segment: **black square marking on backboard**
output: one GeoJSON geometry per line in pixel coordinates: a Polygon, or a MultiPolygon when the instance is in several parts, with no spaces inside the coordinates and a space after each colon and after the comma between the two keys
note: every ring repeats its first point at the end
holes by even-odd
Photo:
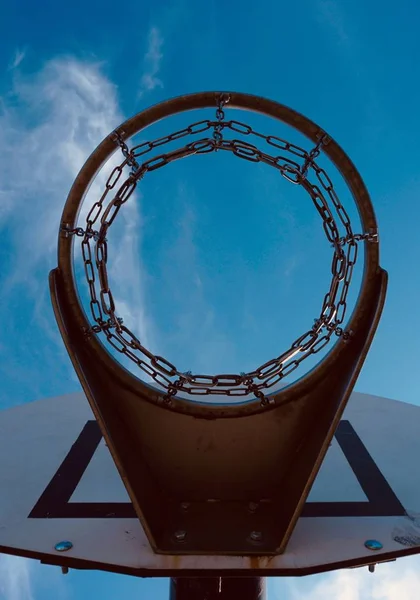
{"type": "MultiPolygon", "coordinates": [[[[104,518],[137,518],[131,502],[70,502],[71,497],[78,485],[102,439],[100,428],[95,420],[88,420],[83,429],[60,466],[31,511],[28,518],[77,518],[81,519],[104,518]]],[[[368,500],[367,502],[307,502],[300,517],[348,517],[403,516],[407,513],[361,440],[348,420],[342,420],[336,430],[335,437],[368,500]]]]}

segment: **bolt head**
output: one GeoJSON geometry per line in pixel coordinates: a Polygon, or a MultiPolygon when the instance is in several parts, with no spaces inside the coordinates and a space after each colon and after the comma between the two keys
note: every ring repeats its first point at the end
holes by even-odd
{"type": "Polygon", "coordinates": [[[366,548],[372,551],[377,551],[382,549],[383,548],[383,544],[380,541],[371,539],[370,540],[366,540],[364,544],[366,548]]]}
{"type": "Polygon", "coordinates": [[[71,549],[73,546],[72,542],[63,540],[65,541],[61,541],[56,544],[55,545],[55,550],[59,552],[65,552],[71,549]]]}
{"type": "Polygon", "coordinates": [[[250,539],[254,542],[261,542],[263,538],[262,532],[260,531],[252,531],[250,534],[250,539]]]}
{"type": "Polygon", "coordinates": [[[174,533],[174,537],[177,542],[184,542],[187,536],[186,531],[184,530],[179,530],[174,533]]]}

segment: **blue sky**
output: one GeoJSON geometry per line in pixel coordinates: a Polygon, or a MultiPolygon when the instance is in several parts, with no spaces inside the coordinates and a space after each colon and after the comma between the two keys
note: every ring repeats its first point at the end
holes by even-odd
{"type": "MultiPolygon", "coordinates": [[[[348,152],[362,174],[372,196],[380,228],[382,266],[389,272],[389,286],[384,315],[356,390],[419,404],[417,374],[419,315],[416,302],[420,289],[416,263],[420,240],[414,228],[418,218],[418,150],[420,88],[417,75],[420,53],[418,38],[419,6],[412,0],[398,2],[317,0],[296,3],[183,0],[116,4],[38,2],[18,1],[0,6],[0,151],[1,311],[3,322],[0,343],[0,409],[80,389],[54,323],[48,292],[48,271],[56,265],[55,247],[61,211],[72,180],[96,144],[126,118],[149,105],[179,94],[212,89],[231,89],[270,97],[298,110],[321,125],[348,152]]],[[[151,347],[186,369],[210,372],[248,369],[274,356],[303,331],[319,309],[328,279],[329,253],[316,215],[304,198],[263,165],[256,166],[227,156],[194,157],[151,174],[132,205],[123,213],[115,235],[112,274],[121,314],[151,347]]],[[[12,600],[89,597],[120,598],[134,594],[167,598],[167,581],[144,581],[98,573],[71,573],[64,578],[54,569],[14,558],[0,557],[0,599],[12,600]]],[[[310,592],[312,597],[345,600],[414,598],[419,584],[419,559],[409,559],[381,567],[375,576],[357,570],[294,581],[270,581],[270,597],[294,599],[310,592]]]]}

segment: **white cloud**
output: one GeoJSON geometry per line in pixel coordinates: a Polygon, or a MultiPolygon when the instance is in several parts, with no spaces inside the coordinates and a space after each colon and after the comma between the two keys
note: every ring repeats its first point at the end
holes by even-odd
{"type": "Polygon", "coordinates": [[[19,222],[19,243],[25,240],[32,249],[29,255],[25,246],[24,253],[31,264],[52,253],[55,248],[60,217],[66,196],[74,178],[84,161],[97,144],[121,121],[114,86],[101,75],[98,65],[87,64],[70,59],[62,59],[49,62],[42,71],[32,78],[17,78],[12,87],[13,104],[5,107],[0,117],[0,150],[2,157],[0,168],[1,194],[4,199],[0,224],[19,222]]]}
{"type": "MultiPolygon", "coordinates": [[[[374,573],[369,573],[367,567],[343,570],[327,574],[292,580],[287,580],[289,592],[286,596],[291,600],[298,600],[307,595],[313,600],[418,600],[420,585],[420,558],[415,556],[377,565],[374,573]]],[[[283,582],[278,582],[284,594],[283,582]]]]}
{"type": "Polygon", "coordinates": [[[26,49],[17,49],[13,58],[9,65],[8,70],[12,70],[18,67],[26,56],[26,49]]]}
{"type": "Polygon", "coordinates": [[[18,557],[5,555],[0,555],[0,600],[33,600],[33,595],[31,581],[32,564],[30,560],[18,557]]]}
{"type": "MultiPolygon", "coordinates": [[[[69,190],[80,168],[99,142],[124,120],[119,108],[116,87],[103,75],[99,64],[79,61],[72,58],[60,58],[47,63],[41,71],[31,77],[15,76],[10,91],[0,108],[0,228],[8,232],[7,239],[10,262],[0,275],[2,286],[1,306],[3,311],[10,311],[9,322],[14,323],[13,301],[17,285],[24,285],[27,293],[33,300],[33,316],[46,334],[62,348],[62,343],[54,322],[45,318],[50,302],[47,291],[47,272],[56,266],[56,249],[61,213],[69,190]]],[[[112,270],[116,290],[120,282],[131,281],[130,296],[123,296],[129,314],[140,314],[140,335],[146,331],[146,319],[141,296],[135,291],[140,289],[141,263],[135,253],[139,231],[139,211],[133,196],[131,201],[125,206],[118,221],[120,239],[110,258],[110,266],[115,261],[117,267],[112,270]]],[[[109,170],[100,173],[90,190],[87,199],[90,203],[101,194],[109,170]]],[[[114,161],[121,158],[121,153],[116,153],[114,161]]]]}
{"type": "Polygon", "coordinates": [[[144,72],[141,79],[141,86],[139,94],[141,96],[146,92],[151,91],[158,87],[163,88],[163,83],[157,76],[160,70],[163,55],[161,50],[163,45],[163,39],[159,31],[156,27],[152,27],[149,33],[148,40],[148,47],[147,52],[144,58],[144,72]]]}
{"type": "MultiPolygon", "coordinates": [[[[146,282],[146,276],[139,255],[139,242],[141,227],[141,216],[137,205],[133,202],[125,205],[118,218],[122,221],[122,227],[118,229],[117,243],[110,245],[110,279],[113,285],[115,281],[115,290],[114,297],[118,315],[122,317],[125,325],[135,334],[146,347],[153,348],[153,325],[151,319],[146,315],[144,290],[146,282]]],[[[141,376],[136,366],[133,371],[136,375],[141,376]]]]}

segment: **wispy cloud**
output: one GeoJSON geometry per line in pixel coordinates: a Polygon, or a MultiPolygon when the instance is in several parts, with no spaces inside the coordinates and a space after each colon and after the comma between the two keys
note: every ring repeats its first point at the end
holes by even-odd
{"type": "Polygon", "coordinates": [[[51,255],[55,247],[58,225],[65,198],[73,180],[84,161],[98,142],[121,121],[114,86],[101,75],[98,65],[86,64],[70,59],[62,59],[49,62],[42,71],[31,78],[18,78],[12,86],[13,105],[5,106],[0,117],[0,150],[3,157],[0,168],[1,193],[4,198],[0,224],[12,225],[18,221],[20,226],[16,233],[20,242],[23,238],[30,243],[31,251],[29,257],[25,248],[25,262],[30,268],[34,262],[51,255]]]}
{"type": "MultiPolygon", "coordinates": [[[[420,562],[420,557],[410,557],[393,562],[378,565],[374,574],[369,573],[367,567],[363,568],[342,570],[337,572],[295,580],[287,580],[289,590],[287,597],[291,600],[299,600],[309,593],[311,600],[401,600],[417,600],[419,596],[420,576],[419,570],[420,562]]],[[[281,586],[284,594],[284,581],[281,586]]]]}
{"type": "Polygon", "coordinates": [[[8,69],[11,70],[15,69],[21,64],[24,59],[26,55],[26,49],[17,49],[13,58],[9,64],[9,65],[8,69]]]}
{"type": "Polygon", "coordinates": [[[9,600],[33,600],[33,593],[31,581],[32,563],[30,560],[18,557],[5,555],[0,555],[0,599],[9,600]]]}
{"type": "Polygon", "coordinates": [[[343,13],[338,4],[338,3],[333,0],[318,0],[317,4],[318,12],[318,18],[326,24],[334,34],[336,38],[342,45],[346,46],[350,44],[350,38],[345,23],[345,19],[343,13]]]}
{"type": "MultiPolygon", "coordinates": [[[[100,141],[124,120],[119,108],[116,87],[102,74],[100,65],[76,60],[72,58],[60,58],[47,63],[41,71],[30,77],[20,75],[14,78],[9,93],[0,109],[0,229],[7,233],[2,237],[2,246],[9,257],[8,264],[4,264],[0,276],[2,288],[1,308],[10,328],[5,336],[9,341],[7,353],[17,353],[16,364],[25,364],[24,353],[28,353],[28,364],[32,364],[30,345],[24,341],[24,332],[16,320],[15,297],[19,293],[32,308],[32,313],[23,317],[40,328],[43,337],[36,341],[41,352],[48,353],[48,344],[55,343],[66,356],[51,313],[47,282],[48,271],[56,266],[56,247],[61,214],[67,194],[81,166],[100,141]]],[[[142,314],[141,298],[135,290],[140,289],[141,263],[134,253],[137,244],[139,213],[133,196],[132,206],[126,206],[119,221],[120,244],[116,244],[110,263],[115,261],[118,266],[113,272],[113,281],[117,290],[120,282],[133,282],[124,299],[129,314],[142,314]]],[[[87,200],[91,202],[101,195],[109,171],[104,170],[90,189],[87,200]]],[[[146,319],[144,315],[140,319],[141,330],[146,330],[146,319]]]]}
{"type": "Polygon", "coordinates": [[[286,278],[290,278],[293,274],[300,263],[302,259],[302,257],[295,255],[293,255],[285,260],[284,269],[284,275],[286,278]]]}
{"type": "Polygon", "coordinates": [[[338,86],[338,94],[345,94],[351,97],[353,111],[349,118],[358,119],[363,126],[363,138],[374,146],[383,137],[385,124],[389,122],[390,115],[387,114],[380,87],[381,83],[378,77],[378,57],[372,37],[366,34],[361,26],[364,21],[364,9],[363,4],[352,4],[330,0],[316,0],[313,4],[315,18],[321,26],[321,33],[330,44],[332,68],[336,60],[336,66],[345,82],[344,87],[338,86]],[[347,84],[351,90],[351,94],[345,91],[347,84]]]}
{"type": "Polygon", "coordinates": [[[153,90],[158,87],[163,88],[163,81],[157,76],[160,70],[163,57],[162,51],[163,39],[158,28],[152,27],[148,36],[148,46],[147,51],[144,57],[144,71],[141,80],[139,95],[141,96],[145,93],[153,90]]]}
{"type": "MultiPolygon", "coordinates": [[[[153,348],[154,342],[153,323],[151,318],[147,315],[146,308],[145,290],[147,277],[139,254],[140,250],[142,225],[140,212],[138,206],[134,201],[124,206],[124,211],[121,211],[121,224],[119,228],[116,243],[110,248],[112,264],[110,268],[110,278],[115,284],[115,302],[118,309],[118,315],[122,317],[126,326],[137,336],[146,347],[153,348]]],[[[134,371],[136,375],[141,375],[136,367],[134,371]]]]}

